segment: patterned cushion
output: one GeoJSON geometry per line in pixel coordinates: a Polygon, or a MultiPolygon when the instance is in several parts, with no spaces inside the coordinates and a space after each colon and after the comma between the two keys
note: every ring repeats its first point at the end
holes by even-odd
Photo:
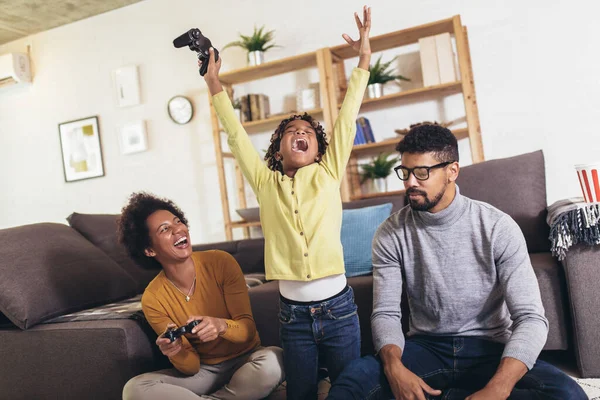
{"type": "Polygon", "coordinates": [[[392,203],[385,203],[385,204],[357,209],[344,209],[343,213],[341,233],[341,241],[343,246],[345,267],[347,277],[366,275],[372,273],[372,264],[371,251],[372,241],[376,230],[389,216],[392,209],[392,203]]]}

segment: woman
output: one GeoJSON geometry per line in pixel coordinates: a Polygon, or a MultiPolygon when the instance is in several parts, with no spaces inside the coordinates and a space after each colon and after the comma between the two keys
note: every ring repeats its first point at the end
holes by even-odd
{"type": "Polygon", "coordinates": [[[232,256],[222,251],[193,252],[186,218],[183,213],[173,202],[143,193],[133,193],[119,220],[119,239],[133,258],[153,258],[162,266],[162,270],[148,286],[142,297],[142,309],[147,320],[159,336],[156,341],[161,352],[169,358],[174,368],[143,374],[132,379],[124,386],[123,399],[196,399],[200,398],[221,399],[258,399],[268,396],[284,379],[281,349],[275,347],[261,348],[252,314],[245,281],[240,267],[232,256]],[[178,328],[193,321],[199,322],[192,330],[172,342],[164,334],[168,328],[178,328]]]}

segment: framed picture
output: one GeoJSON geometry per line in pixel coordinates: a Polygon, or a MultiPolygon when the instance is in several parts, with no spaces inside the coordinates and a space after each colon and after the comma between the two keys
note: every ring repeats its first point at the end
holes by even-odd
{"type": "Polygon", "coordinates": [[[58,124],[62,155],[65,181],[70,182],[86,179],[100,177],[104,176],[104,171],[98,123],[98,118],[96,116],[87,118],[58,124]]]}
{"type": "Polygon", "coordinates": [[[119,107],[126,107],[140,104],[140,92],[138,70],[137,65],[132,65],[119,68],[114,71],[115,86],[117,101],[119,107]]]}
{"type": "Polygon", "coordinates": [[[147,149],[147,141],[146,130],[144,121],[138,121],[121,126],[119,130],[119,141],[122,154],[126,155],[146,151],[147,149]]]}

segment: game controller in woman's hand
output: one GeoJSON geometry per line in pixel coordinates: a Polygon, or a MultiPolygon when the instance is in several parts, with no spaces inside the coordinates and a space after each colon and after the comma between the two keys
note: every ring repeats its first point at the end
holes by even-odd
{"type": "Polygon", "coordinates": [[[167,329],[163,336],[164,337],[169,339],[171,343],[183,335],[187,333],[191,333],[192,329],[201,322],[198,320],[193,320],[189,324],[182,326],[178,328],[174,328],[172,327],[167,329]]]}
{"type": "MultiPolygon", "coordinates": [[[[176,48],[180,48],[185,46],[189,46],[190,50],[197,52],[198,58],[201,62],[201,66],[199,72],[202,77],[206,74],[208,67],[210,54],[209,50],[212,45],[210,40],[202,34],[198,28],[193,28],[176,38],[173,43],[176,48]]],[[[214,51],[215,55],[215,61],[219,60],[219,52],[215,47],[214,51]]]]}

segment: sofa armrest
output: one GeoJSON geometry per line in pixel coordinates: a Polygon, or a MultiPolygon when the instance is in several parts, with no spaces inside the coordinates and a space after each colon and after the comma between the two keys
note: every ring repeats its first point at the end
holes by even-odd
{"type": "Polygon", "coordinates": [[[570,248],[563,263],[565,271],[572,318],[574,349],[579,371],[583,378],[594,377],[600,377],[600,319],[598,315],[600,308],[600,281],[597,277],[600,272],[600,246],[591,246],[580,244],[570,248]]]}

